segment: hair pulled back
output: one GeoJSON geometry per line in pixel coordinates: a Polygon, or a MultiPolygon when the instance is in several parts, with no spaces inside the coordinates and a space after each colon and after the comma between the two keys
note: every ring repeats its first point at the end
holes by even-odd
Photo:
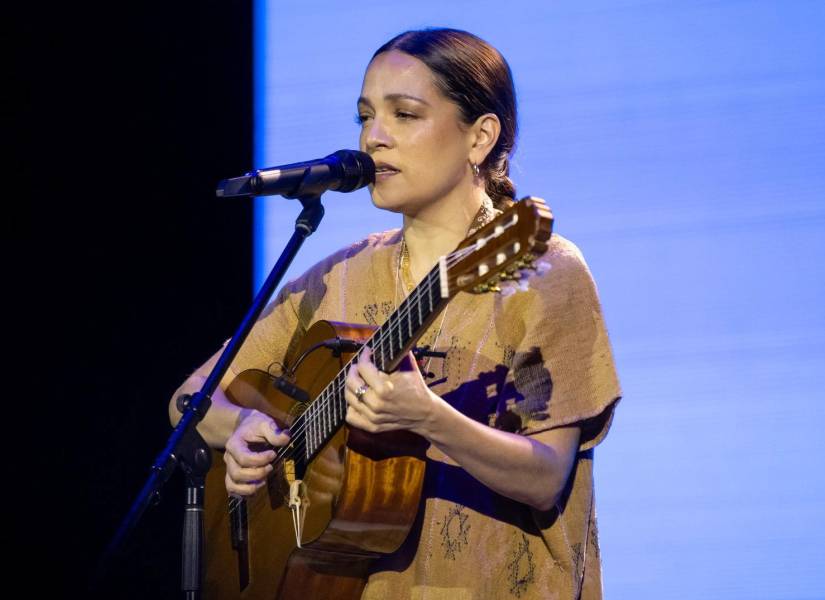
{"type": "Polygon", "coordinates": [[[446,28],[432,28],[401,33],[380,47],[372,57],[394,50],[406,53],[422,61],[433,72],[436,85],[442,93],[459,107],[463,122],[472,124],[482,115],[489,113],[497,115],[501,124],[501,132],[495,145],[479,168],[486,183],[486,191],[497,208],[505,207],[515,196],[515,187],[509,176],[509,159],[514,149],[517,135],[517,113],[515,92],[511,71],[504,57],[492,46],[478,37],[466,31],[446,28]]]}

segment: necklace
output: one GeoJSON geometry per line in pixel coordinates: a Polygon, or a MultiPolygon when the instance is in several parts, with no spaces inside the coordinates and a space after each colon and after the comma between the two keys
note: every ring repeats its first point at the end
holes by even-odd
{"type": "MultiPolygon", "coordinates": [[[[415,288],[411,271],[409,250],[402,230],[401,245],[398,254],[395,282],[394,304],[397,311],[399,303],[398,296],[399,281],[410,292],[415,288]]],[[[482,199],[481,204],[468,229],[467,237],[485,225],[501,212],[494,208],[490,199],[485,195],[482,199]]],[[[440,324],[430,347],[434,350],[442,332],[449,308],[449,304],[443,312],[440,324]]],[[[423,370],[428,373],[432,357],[429,357],[423,370]]]]}
{"type": "MultiPolygon", "coordinates": [[[[412,281],[409,252],[406,240],[402,235],[402,240],[398,255],[395,283],[394,303],[397,310],[399,304],[398,297],[398,293],[399,281],[402,281],[405,288],[410,291],[415,288],[412,281]]],[[[449,307],[449,304],[442,314],[442,318],[435,336],[429,345],[434,351],[443,329],[449,307]]],[[[430,365],[433,357],[428,357],[426,364],[420,367],[424,375],[430,372],[430,365]]]]}

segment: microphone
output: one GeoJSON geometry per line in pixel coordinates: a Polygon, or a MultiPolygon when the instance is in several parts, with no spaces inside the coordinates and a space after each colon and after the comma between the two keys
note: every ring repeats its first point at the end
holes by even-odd
{"type": "Polygon", "coordinates": [[[340,150],[324,158],[303,162],[252,171],[243,176],[224,180],[219,183],[215,193],[219,197],[281,195],[288,198],[297,198],[309,196],[318,196],[329,189],[341,192],[350,192],[375,182],[375,164],[368,154],[353,150],[340,150]]]}

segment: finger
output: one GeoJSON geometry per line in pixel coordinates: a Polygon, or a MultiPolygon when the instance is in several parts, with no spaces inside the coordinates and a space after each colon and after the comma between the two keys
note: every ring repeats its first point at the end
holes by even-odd
{"type": "Polygon", "coordinates": [[[232,455],[237,462],[243,466],[262,466],[274,460],[276,455],[275,450],[271,448],[263,449],[254,449],[249,445],[261,443],[254,440],[250,442],[237,432],[226,442],[225,451],[232,455]]]}
{"type": "Polygon", "coordinates": [[[384,391],[384,379],[383,375],[371,361],[371,353],[368,347],[365,347],[359,356],[358,363],[358,373],[364,381],[366,385],[381,395],[384,391]]]}
{"type": "Polygon", "coordinates": [[[345,389],[355,393],[360,387],[364,386],[364,381],[359,375],[357,362],[353,362],[350,366],[348,370],[347,381],[346,379],[345,389]]]}
{"type": "Polygon", "coordinates": [[[269,418],[256,423],[255,433],[257,433],[271,445],[275,447],[286,445],[289,441],[288,431],[280,429],[276,422],[270,418],[269,418]]]}
{"type": "Polygon", "coordinates": [[[354,405],[360,401],[353,391],[345,387],[345,399],[348,405],[354,405]]]}
{"type": "MultiPolygon", "coordinates": [[[[385,421],[386,417],[376,412],[368,403],[368,395],[370,392],[364,395],[360,401],[353,395],[351,400],[348,399],[349,408],[354,410],[366,420],[375,425],[379,425],[385,421]]],[[[370,399],[374,404],[375,398],[370,399]]]]}
{"type": "Polygon", "coordinates": [[[244,467],[238,464],[231,455],[225,452],[224,459],[226,466],[226,470],[231,479],[237,483],[249,483],[258,482],[264,480],[274,469],[273,465],[269,464],[259,467],[244,467]]]}
{"type": "Polygon", "coordinates": [[[276,458],[276,452],[270,449],[262,452],[257,452],[250,449],[247,441],[233,435],[227,443],[225,449],[227,453],[234,459],[236,463],[243,467],[260,467],[270,463],[276,458]]]}
{"type": "Polygon", "coordinates": [[[368,388],[365,393],[360,396],[360,398],[356,397],[358,401],[357,409],[366,409],[368,412],[368,417],[373,421],[377,423],[383,422],[383,418],[380,418],[386,407],[386,401],[375,392],[372,388],[368,388]]]}
{"type": "Polygon", "coordinates": [[[420,373],[419,365],[417,360],[412,352],[408,352],[400,362],[398,367],[398,371],[410,371],[420,373]]]}
{"type": "Polygon", "coordinates": [[[265,484],[262,482],[255,484],[243,484],[232,481],[227,474],[225,478],[225,486],[229,495],[239,497],[246,497],[251,496],[261,488],[265,484]]]}
{"type": "Polygon", "coordinates": [[[363,416],[358,410],[349,405],[346,416],[346,421],[348,425],[368,432],[375,433],[379,432],[379,425],[372,423],[363,416]]]}

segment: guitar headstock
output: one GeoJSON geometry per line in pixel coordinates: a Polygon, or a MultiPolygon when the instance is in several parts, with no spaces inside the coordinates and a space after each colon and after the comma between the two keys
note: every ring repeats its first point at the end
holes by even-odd
{"type": "Polygon", "coordinates": [[[504,282],[525,280],[525,271],[541,270],[544,266],[535,262],[545,252],[552,232],[553,214],[541,198],[529,196],[514,204],[502,214],[463,241],[445,264],[450,295],[459,291],[474,293],[499,292],[504,282]]]}

